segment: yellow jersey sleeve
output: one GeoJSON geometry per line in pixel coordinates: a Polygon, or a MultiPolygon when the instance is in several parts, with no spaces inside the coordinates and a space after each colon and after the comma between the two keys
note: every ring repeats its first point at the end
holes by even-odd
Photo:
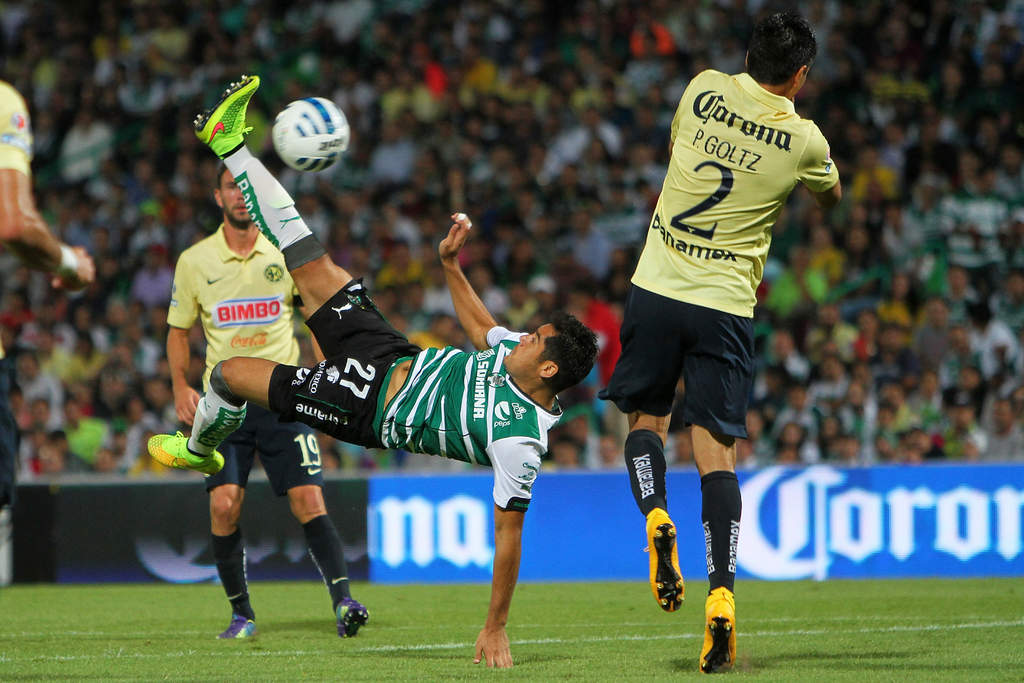
{"type": "Polygon", "coordinates": [[[189,259],[179,258],[176,265],[172,289],[172,293],[168,311],[167,321],[170,326],[185,329],[191,328],[197,319],[199,312],[196,288],[196,278],[189,259]]]}
{"type": "Polygon", "coordinates": [[[830,155],[829,145],[817,126],[812,123],[807,144],[801,157],[798,180],[813,192],[823,192],[833,187],[839,180],[838,170],[830,155]]]}
{"type": "Polygon", "coordinates": [[[31,174],[30,165],[32,158],[32,136],[29,116],[25,101],[15,88],[8,83],[0,81],[0,169],[11,169],[20,171],[27,175],[31,174]]]}
{"type": "Polygon", "coordinates": [[[695,77],[684,91],[671,125],[672,149],[664,182],[632,282],[638,286],[663,296],[745,317],[751,317],[771,240],[771,229],[787,198],[799,181],[818,191],[825,190],[838,180],[838,172],[828,158],[828,144],[813,122],[796,115],[792,101],[766,91],[747,74],[730,75],[707,69],[695,77]]]}

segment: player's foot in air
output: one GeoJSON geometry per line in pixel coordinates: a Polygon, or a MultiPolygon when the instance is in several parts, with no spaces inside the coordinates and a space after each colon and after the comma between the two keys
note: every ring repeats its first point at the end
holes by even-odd
{"type": "Polygon", "coordinates": [[[705,608],[706,624],[702,650],[699,663],[700,670],[705,673],[725,672],[733,667],[736,656],[735,609],[734,593],[723,586],[712,590],[707,599],[705,608]]]}
{"type": "Polygon", "coordinates": [[[650,573],[649,578],[652,592],[656,601],[662,609],[668,612],[676,611],[680,607],[685,595],[684,583],[679,566],[676,542],[676,528],[664,509],[656,508],[647,515],[646,528],[647,532],[650,573]]]}
{"type": "Polygon", "coordinates": [[[218,635],[218,639],[240,639],[254,637],[257,633],[257,629],[254,621],[238,614],[233,614],[232,619],[228,627],[225,631],[218,635]]]}
{"type": "Polygon", "coordinates": [[[148,440],[148,451],[153,458],[165,466],[180,469],[194,470],[207,475],[215,474],[223,468],[224,462],[223,456],[215,450],[209,457],[194,453],[187,448],[188,438],[180,432],[173,435],[155,435],[148,440]]]}
{"type": "Polygon", "coordinates": [[[260,80],[258,76],[247,76],[243,75],[238,82],[232,83],[226,90],[218,102],[209,110],[200,114],[195,118],[194,125],[197,137],[221,158],[228,156],[244,144],[244,136],[253,129],[245,125],[247,104],[259,86],[260,80]]]}
{"type": "Polygon", "coordinates": [[[343,599],[338,605],[336,609],[338,635],[343,638],[348,637],[354,637],[361,626],[367,623],[369,616],[368,610],[361,603],[350,597],[343,599]]]}

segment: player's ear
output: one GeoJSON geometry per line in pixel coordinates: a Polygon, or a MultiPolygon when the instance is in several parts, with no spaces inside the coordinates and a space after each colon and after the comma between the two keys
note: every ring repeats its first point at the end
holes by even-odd
{"type": "Polygon", "coordinates": [[[551,378],[558,373],[558,365],[552,360],[545,360],[540,363],[538,370],[540,377],[547,379],[551,378]]]}
{"type": "Polygon", "coordinates": [[[218,207],[222,209],[224,208],[223,200],[222,199],[221,192],[219,188],[214,188],[214,195],[215,201],[218,207]]]}

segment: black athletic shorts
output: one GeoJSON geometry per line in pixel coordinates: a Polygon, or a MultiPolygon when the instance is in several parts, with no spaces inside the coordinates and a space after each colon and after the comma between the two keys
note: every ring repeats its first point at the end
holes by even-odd
{"type": "Polygon", "coordinates": [[[346,442],[374,448],[383,447],[378,434],[374,434],[373,423],[379,394],[383,389],[388,369],[399,358],[413,356],[422,350],[394,328],[382,317],[359,278],[346,285],[306,321],[327,359],[311,368],[280,365],[273,372],[269,389],[269,406],[284,421],[299,421],[346,442]]]}
{"type": "Polygon", "coordinates": [[[747,438],[745,419],[753,380],[753,327],[751,319],[668,298],[633,285],[628,293],[620,336],[623,350],[607,387],[599,393],[600,398],[613,401],[624,413],[639,411],[656,416],[671,414],[678,377],[683,376],[685,388],[682,417],[689,424],[697,424],[712,432],[740,438],[747,438]]]}
{"type": "Polygon", "coordinates": [[[13,371],[13,358],[2,358],[0,362],[0,508],[14,503],[15,489],[15,475],[17,443],[18,436],[16,423],[10,406],[9,395],[12,383],[13,371]]]}
{"type": "Polygon", "coordinates": [[[241,426],[216,448],[224,457],[224,466],[221,471],[205,479],[207,491],[224,484],[236,484],[245,488],[257,452],[275,495],[284,496],[290,488],[305,485],[323,486],[322,465],[318,444],[314,432],[309,426],[296,422],[278,422],[269,411],[250,402],[247,409],[247,415],[241,426]]]}

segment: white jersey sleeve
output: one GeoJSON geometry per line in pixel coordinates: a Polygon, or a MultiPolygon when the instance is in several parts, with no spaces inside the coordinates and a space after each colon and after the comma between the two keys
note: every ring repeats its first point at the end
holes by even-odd
{"type": "Polygon", "coordinates": [[[503,341],[508,340],[517,342],[527,333],[523,332],[512,332],[506,328],[501,326],[495,326],[489,330],[486,336],[486,341],[489,347],[493,347],[503,341]]]}
{"type": "Polygon", "coordinates": [[[492,442],[487,449],[494,473],[494,481],[493,498],[496,505],[503,510],[515,510],[526,511],[532,496],[532,488],[537,476],[545,448],[539,440],[526,437],[509,437],[492,442]]]}

